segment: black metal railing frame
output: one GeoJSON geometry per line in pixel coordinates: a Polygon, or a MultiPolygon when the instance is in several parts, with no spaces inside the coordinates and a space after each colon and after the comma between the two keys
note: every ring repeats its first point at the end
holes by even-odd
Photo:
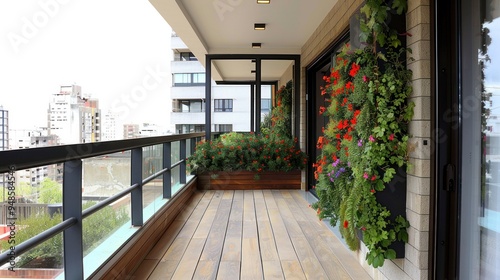
{"type": "MultiPolygon", "coordinates": [[[[29,239],[15,247],[15,256],[18,256],[60,233],[63,232],[63,258],[65,275],[65,279],[83,279],[84,272],[83,263],[82,220],[126,195],[131,194],[131,225],[139,227],[143,225],[143,199],[142,186],[156,178],[163,175],[163,198],[167,199],[171,198],[171,170],[179,165],[180,171],[180,184],[186,184],[186,161],[187,149],[194,151],[195,143],[204,138],[205,133],[192,133],[167,136],[153,137],[123,140],[47,147],[17,150],[0,151],[0,174],[12,170],[19,170],[58,163],[63,163],[63,203],[62,207],[63,221],[55,226],[29,239]],[[120,152],[131,150],[131,186],[124,190],[82,211],[82,192],[76,190],[82,190],[82,159],[120,152]],[[143,163],[142,148],[161,144],[163,146],[162,163],[163,169],[143,179],[142,168],[143,163]],[[179,161],[171,164],[171,142],[180,142],[179,161]],[[191,139],[189,147],[186,145],[187,139],[191,139]]],[[[0,265],[8,263],[12,258],[11,250],[0,254],[0,265]]]]}

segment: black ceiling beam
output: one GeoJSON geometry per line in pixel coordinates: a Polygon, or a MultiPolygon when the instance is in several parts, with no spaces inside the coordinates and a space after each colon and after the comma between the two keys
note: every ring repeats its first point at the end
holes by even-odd
{"type": "MultiPolygon", "coordinates": [[[[227,81],[223,80],[225,81],[216,81],[216,84],[221,85],[255,85],[256,83],[256,81],[254,80],[250,81],[240,80],[231,81],[227,81]]],[[[261,82],[261,85],[277,85],[278,81],[276,80],[272,80],[274,81],[265,81],[261,82]]]]}
{"type": "Polygon", "coordinates": [[[300,59],[300,55],[288,54],[207,54],[206,56],[211,58],[211,60],[236,60],[249,59],[249,60],[253,59],[270,60],[291,60],[300,59]]]}

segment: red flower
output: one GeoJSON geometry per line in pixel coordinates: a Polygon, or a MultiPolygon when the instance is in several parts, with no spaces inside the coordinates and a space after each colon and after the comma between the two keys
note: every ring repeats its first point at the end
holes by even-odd
{"type": "Polygon", "coordinates": [[[354,84],[350,81],[346,84],[346,88],[352,90],[354,90],[354,84]]]}
{"type": "Polygon", "coordinates": [[[371,193],[375,193],[375,190],[373,189],[370,190],[371,193]]]}
{"type": "Polygon", "coordinates": [[[320,106],[319,110],[319,114],[322,115],[326,110],[327,109],[323,106],[320,106]]]}
{"type": "Polygon", "coordinates": [[[375,181],[377,177],[375,176],[377,175],[373,175],[371,178],[371,181],[375,181]]]}
{"type": "Polygon", "coordinates": [[[342,129],[343,129],[343,124],[342,120],[340,120],[337,127],[339,130],[342,129]]]}
{"type": "Polygon", "coordinates": [[[396,135],[392,134],[387,138],[391,141],[393,141],[395,136],[396,135]]]}
{"type": "Polygon", "coordinates": [[[344,220],[343,227],[346,228],[347,228],[349,223],[348,222],[347,220],[344,220]]]}
{"type": "Polygon", "coordinates": [[[353,62],[352,65],[352,67],[349,73],[350,76],[355,77],[360,68],[361,67],[357,64],[353,62]]]}

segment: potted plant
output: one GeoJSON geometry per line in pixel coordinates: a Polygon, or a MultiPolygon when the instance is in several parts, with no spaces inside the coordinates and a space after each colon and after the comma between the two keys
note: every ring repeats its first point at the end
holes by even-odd
{"type": "Polygon", "coordinates": [[[414,104],[408,101],[411,91],[411,72],[405,66],[407,49],[401,46],[400,35],[388,27],[386,22],[389,12],[402,14],[406,8],[406,1],[393,1],[390,8],[383,0],[369,0],[362,9],[361,34],[365,42],[365,48],[352,51],[347,44],[338,55],[330,75],[324,77],[326,84],[322,92],[330,105],[320,109],[320,114],[329,118],[323,136],[319,137],[317,147],[323,151],[315,164],[316,190],[320,200],[312,206],[318,210],[319,218],[329,218],[332,225],[340,223],[339,229],[351,250],[358,250],[360,238],[369,250],[366,256],[367,263],[375,267],[381,267],[386,259],[393,259],[398,256],[393,246],[397,243],[408,241],[407,227],[410,225],[403,215],[397,215],[387,206],[386,202],[403,201],[403,211],[406,198],[406,169],[408,165],[408,124],[412,117],[414,104]]]}

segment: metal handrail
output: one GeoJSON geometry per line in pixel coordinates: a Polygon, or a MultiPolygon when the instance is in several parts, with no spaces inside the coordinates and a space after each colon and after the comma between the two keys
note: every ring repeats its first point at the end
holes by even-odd
{"type": "Polygon", "coordinates": [[[143,180],[141,184],[135,184],[124,190],[98,203],[82,211],[82,219],[102,209],[107,206],[111,203],[114,202],[127,195],[135,189],[146,184],[154,179],[184,162],[186,160],[180,160],[174,164],[169,168],[165,168],[150,176],[143,180]]]}
{"type": "MultiPolygon", "coordinates": [[[[14,258],[21,254],[31,249],[49,239],[69,228],[77,223],[77,219],[73,217],[68,219],[67,219],[56,225],[31,238],[25,241],[20,244],[15,246],[15,253],[14,258]]],[[[0,264],[2,265],[9,262],[11,257],[11,251],[8,250],[0,255],[0,264]]]]}
{"type": "Polygon", "coordinates": [[[167,142],[171,142],[200,137],[204,137],[205,133],[193,133],[189,134],[183,134],[164,136],[141,138],[123,140],[99,142],[80,144],[64,145],[24,149],[0,151],[0,173],[5,173],[10,171],[12,166],[17,170],[26,169],[41,166],[59,163],[76,159],[82,159],[104,155],[127,150],[160,144],[167,142]]]}

